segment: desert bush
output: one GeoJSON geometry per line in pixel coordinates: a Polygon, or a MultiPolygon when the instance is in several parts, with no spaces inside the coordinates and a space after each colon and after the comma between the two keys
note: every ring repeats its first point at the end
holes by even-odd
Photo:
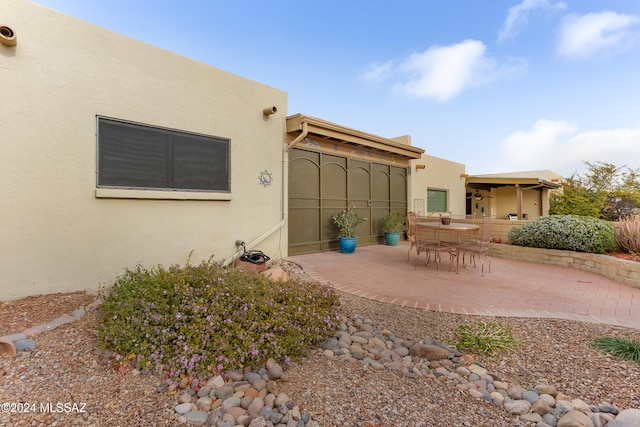
{"type": "Polygon", "coordinates": [[[570,215],[552,215],[538,218],[527,223],[518,228],[512,228],[509,232],[508,237],[512,244],[522,246],[541,248],[567,250],[601,254],[614,251],[616,247],[615,229],[610,222],[590,217],[570,215]]]}
{"type": "Polygon", "coordinates": [[[466,351],[478,351],[484,354],[492,354],[498,352],[508,352],[516,348],[521,346],[509,328],[503,325],[499,322],[479,322],[476,326],[466,325],[460,325],[455,332],[458,342],[457,347],[466,351]]]}
{"type": "Polygon", "coordinates": [[[619,225],[616,231],[616,239],[618,245],[622,251],[633,254],[640,254],[640,215],[634,215],[636,216],[631,216],[620,219],[618,223],[619,225]]]}
{"type": "Polygon", "coordinates": [[[155,370],[174,382],[182,375],[198,378],[242,368],[263,366],[267,359],[272,358],[282,364],[304,355],[310,347],[325,341],[335,330],[339,306],[338,296],[331,288],[316,283],[294,280],[276,281],[259,274],[235,268],[225,269],[218,263],[209,261],[196,265],[129,269],[115,281],[99,308],[98,336],[100,345],[113,352],[118,363],[133,363],[140,369],[155,370]]]}

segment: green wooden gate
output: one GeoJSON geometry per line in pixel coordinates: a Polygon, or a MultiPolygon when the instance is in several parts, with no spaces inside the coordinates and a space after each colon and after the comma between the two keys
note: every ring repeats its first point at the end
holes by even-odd
{"type": "Polygon", "coordinates": [[[354,205],[359,214],[367,218],[366,222],[357,229],[358,246],[381,243],[383,239],[381,219],[387,212],[407,212],[407,187],[406,168],[317,151],[294,148],[289,152],[289,244],[288,253],[292,255],[338,249],[337,231],[330,218],[341,210],[354,205]]]}

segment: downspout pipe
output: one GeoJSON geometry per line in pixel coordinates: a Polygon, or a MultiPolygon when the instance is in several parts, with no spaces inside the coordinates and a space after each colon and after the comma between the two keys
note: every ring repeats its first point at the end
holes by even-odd
{"type": "MultiPolygon", "coordinates": [[[[302,132],[290,143],[283,149],[282,156],[282,174],[283,180],[281,202],[281,220],[255,239],[244,246],[248,248],[256,246],[269,236],[287,224],[288,218],[288,153],[292,147],[305,138],[308,134],[308,126],[307,122],[302,122],[302,132]]],[[[244,249],[242,250],[238,250],[231,256],[224,260],[223,265],[226,267],[243,254],[244,249]]]]}

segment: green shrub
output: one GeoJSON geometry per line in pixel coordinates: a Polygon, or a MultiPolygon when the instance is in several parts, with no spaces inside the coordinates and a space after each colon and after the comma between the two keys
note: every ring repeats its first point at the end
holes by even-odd
{"type": "Polygon", "coordinates": [[[552,215],[538,218],[525,224],[518,228],[512,228],[508,235],[510,242],[515,245],[540,248],[568,250],[583,252],[603,254],[615,250],[616,246],[615,231],[613,226],[610,222],[594,218],[571,215],[552,215]]]}
{"type": "Polygon", "coordinates": [[[597,348],[606,352],[618,358],[635,362],[640,364],[640,342],[625,338],[609,337],[601,337],[594,340],[593,345],[597,348]]]}
{"type": "Polygon", "coordinates": [[[640,215],[634,215],[619,220],[619,225],[616,231],[616,237],[618,246],[625,252],[633,254],[640,254],[640,215]]]}
{"type": "Polygon", "coordinates": [[[469,351],[475,350],[485,354],[492,354],[498,351],[502,351],[507,352],[521,346],[510,330],[499,322],[480,322],[475,326],[465,325],[461,325],[456,329],[455,333],[458,339],[457,347],[464,350],[469,351]]]}
{"type": "Polygon", "coordinates": [[[384,216],[382,221],[383,227],[383,232],[394,232],[399,233],[405,230],[406,214],[398,212],[393,213],[389,213],[384,216]]]}
{"type": "Polygon", "coordinates": [[[325,341],[335,329],[339,306],[338,296],[331,288],[315,283],[290,280],[275,281],[262,275],[234,268],[224,269],[220,264],[209,261],[196,266],[188,265],[145,269],[139,266],[126,272],[117,279],[100,306],[98,331],[100,345],[116,353],[115,359],[122,363],[133,363],[141,369],[155,370],[175,382],[182,374],[196,378],[210,376],[214,373],[223,373],[238,368],[263,366],[267,359],[273,358],[281,364],[304,355],[309,347],[325,341]]]}

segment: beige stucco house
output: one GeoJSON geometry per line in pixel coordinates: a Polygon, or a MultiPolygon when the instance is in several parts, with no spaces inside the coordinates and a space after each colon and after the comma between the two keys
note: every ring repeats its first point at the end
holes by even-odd
{"type": "Polygon", "coordinates": [[[299,114],[287,117],[287,93],[78,20],[26,0],[12,0],[3,8],[0,80],[3,84],[0,126],[0,194],[6,206],[0,213],[0,299],[13,299],[27,295],[78,290],[110,284],[126,267],[195,263],[211,258],[230,264],[243,250],[235,243],[242,239],[248,249],[260,249],[273,258],[285,257],[290,253],[332,249],[337,239],[329,217],[347,204],[358,204],[369,217],[368,230],[363,230],[363,244],[374,244],[380,239],[379,220],[389,210],[406,211],[409,163],[424,151],[401,141],[393,140],[299,114]],[[304,206],[317,196],[313,210],[304,206]],[[321,185],[311,191],[315,178],[321,185]]]}
{"type": "Polygon", "coordinates": [[[283,188],[283,147],[287,93],[101,28],[24,0],[11,0],[2,7],[1,24],[10,29],[16,40],[15,46],[0,45],[0,106],[0,194],[4,205],[0,212],[0,299],[11,299],[27,295],[78,290],[110,283],[123,269],[139,263],[146,265],[185,263],[191,254],[191,263],[210,258],[225,260],[237,253],[236,239],[276,257],[286,255],[288,238],[283,188]],[[153,137],[162,139],[162,150],[148,144],[153,137]],[[208,160],[216,165],[210,170],[202,166],[208,160]],[[126,147],[117,140],[132,142],[126,147]]]}
{"type": "MultiPolygon", "coordinates": [[[[272,258],[337,248],[337,232],[330,217],[347,206],[354,206],[369,220],[357,230],[361,245],[383,242],[381,218],[388,212],[424,212],[445,211],[462,215],[470,209],[468,192],[471,182],[462,164],[430,156],[411,144],[410,136],[386,138],[303,114],[289,114],[285,92],[104,29],[25,0],[11,0],[3,9],[0,36],[0,106],[0,195],[5,205],[0,214],[0,301],[30,295],[81,290],[110,284],[125,269],[139,264],[148,267],[214,259],[229,264],[243,252],[237,241],[245,241],[247,249],[260,249],[272,258]]],[[[487,213],[499,216],[514,209],[508,204],[487,207],[487,213]]],[[[501,187],[493,186],[490,195],[500,195],[501,187]]]]}

